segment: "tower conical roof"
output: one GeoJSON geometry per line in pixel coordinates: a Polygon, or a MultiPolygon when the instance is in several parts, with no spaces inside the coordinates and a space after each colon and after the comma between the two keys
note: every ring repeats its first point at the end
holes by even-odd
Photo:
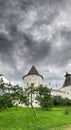
{"type": "Polygon", "coordinates": [[[65,79],[63,86],[63,87],[70,86],[71,84],[71,74],[70,74],[66,72],[65,79]]]}
{"type": "Polygon", "coordinates": [[[39,75],[39,74],[34,65],[33,65],[29,72],[28,71],[28,75],[32,75],[33,74],[39,75]]]}
{"type": "Polygon", "coordinates": [[[43,79],[43,76],[39,74],[37,70],[34,65],[33,65],[27,75],[26,74],[23,78],[26,76],[31,75],[38,75],[42,77],[43,79]]]}

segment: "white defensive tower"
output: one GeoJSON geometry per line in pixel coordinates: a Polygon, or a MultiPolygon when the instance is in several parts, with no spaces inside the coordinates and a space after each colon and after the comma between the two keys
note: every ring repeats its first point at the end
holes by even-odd
{"type": "Polygon", "coordinates": [[[42,85],[43,76],[39,74],[34,65],[33,65],[29,72],[24,76],[23,75],[24,82],[24,86],[27,87],[28,87],[33,83],[35,87],[38,87],[41,83],[42,85]]]}

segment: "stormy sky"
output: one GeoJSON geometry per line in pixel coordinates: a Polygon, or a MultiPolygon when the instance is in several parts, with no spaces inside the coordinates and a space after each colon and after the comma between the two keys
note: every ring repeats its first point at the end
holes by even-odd
{"type": "Polygon", "coordinates": [[[28,72],[32,65],[35,65],[40,74],[42,74],[44,78],[44,82],[45,84],[49,84],[50,83],[52,87],[62,87],[64,80],[64,76],[66,71],[70,73],[71,73],[71,0],[6,0],[0,0],[0,73],[5,75],[6,79],[11,82],[16,83],[23,85],[23,82],[22,77],[28,72]]]}

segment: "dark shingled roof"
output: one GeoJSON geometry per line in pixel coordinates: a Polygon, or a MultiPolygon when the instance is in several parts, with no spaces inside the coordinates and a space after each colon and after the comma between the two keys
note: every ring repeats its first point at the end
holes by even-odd
{"type": "Polygon", "coordinates": [[[0,77],[5,75],[1,74],[0,73],[0,77]]]}
{"type": "Polygon", "coordinates": [[[66,72],[65,79],[63,86],[63,87],[70,86],[71,84],[71,74],[70,74],[66,72]]]}
{"type": "Polygon", "coordinates": [[[28,75],[32,75],[33,74],[39,75],[39,74],[34,65],[33,65],[29,72],[28,71],[28,75]]]}
{"type": "Polygon", "coordinates": [[[29,72],[28,73],[28,74],[23,77],[23,80],[25,76],[30,75],[35,75],[33,74],[41,76],[43,79],[43,76],[39,74],[34,65],[33,65],[29,72]]]}

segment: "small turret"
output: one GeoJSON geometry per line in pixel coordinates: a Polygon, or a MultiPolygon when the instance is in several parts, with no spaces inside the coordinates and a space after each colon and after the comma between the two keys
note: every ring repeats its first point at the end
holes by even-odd
{"type": "Polygon", "coordinates": [[[70,74],[66,72],[65,79],[63,86],[63,87],[70,86],[71,84],[71,74],[70,74]]]}

